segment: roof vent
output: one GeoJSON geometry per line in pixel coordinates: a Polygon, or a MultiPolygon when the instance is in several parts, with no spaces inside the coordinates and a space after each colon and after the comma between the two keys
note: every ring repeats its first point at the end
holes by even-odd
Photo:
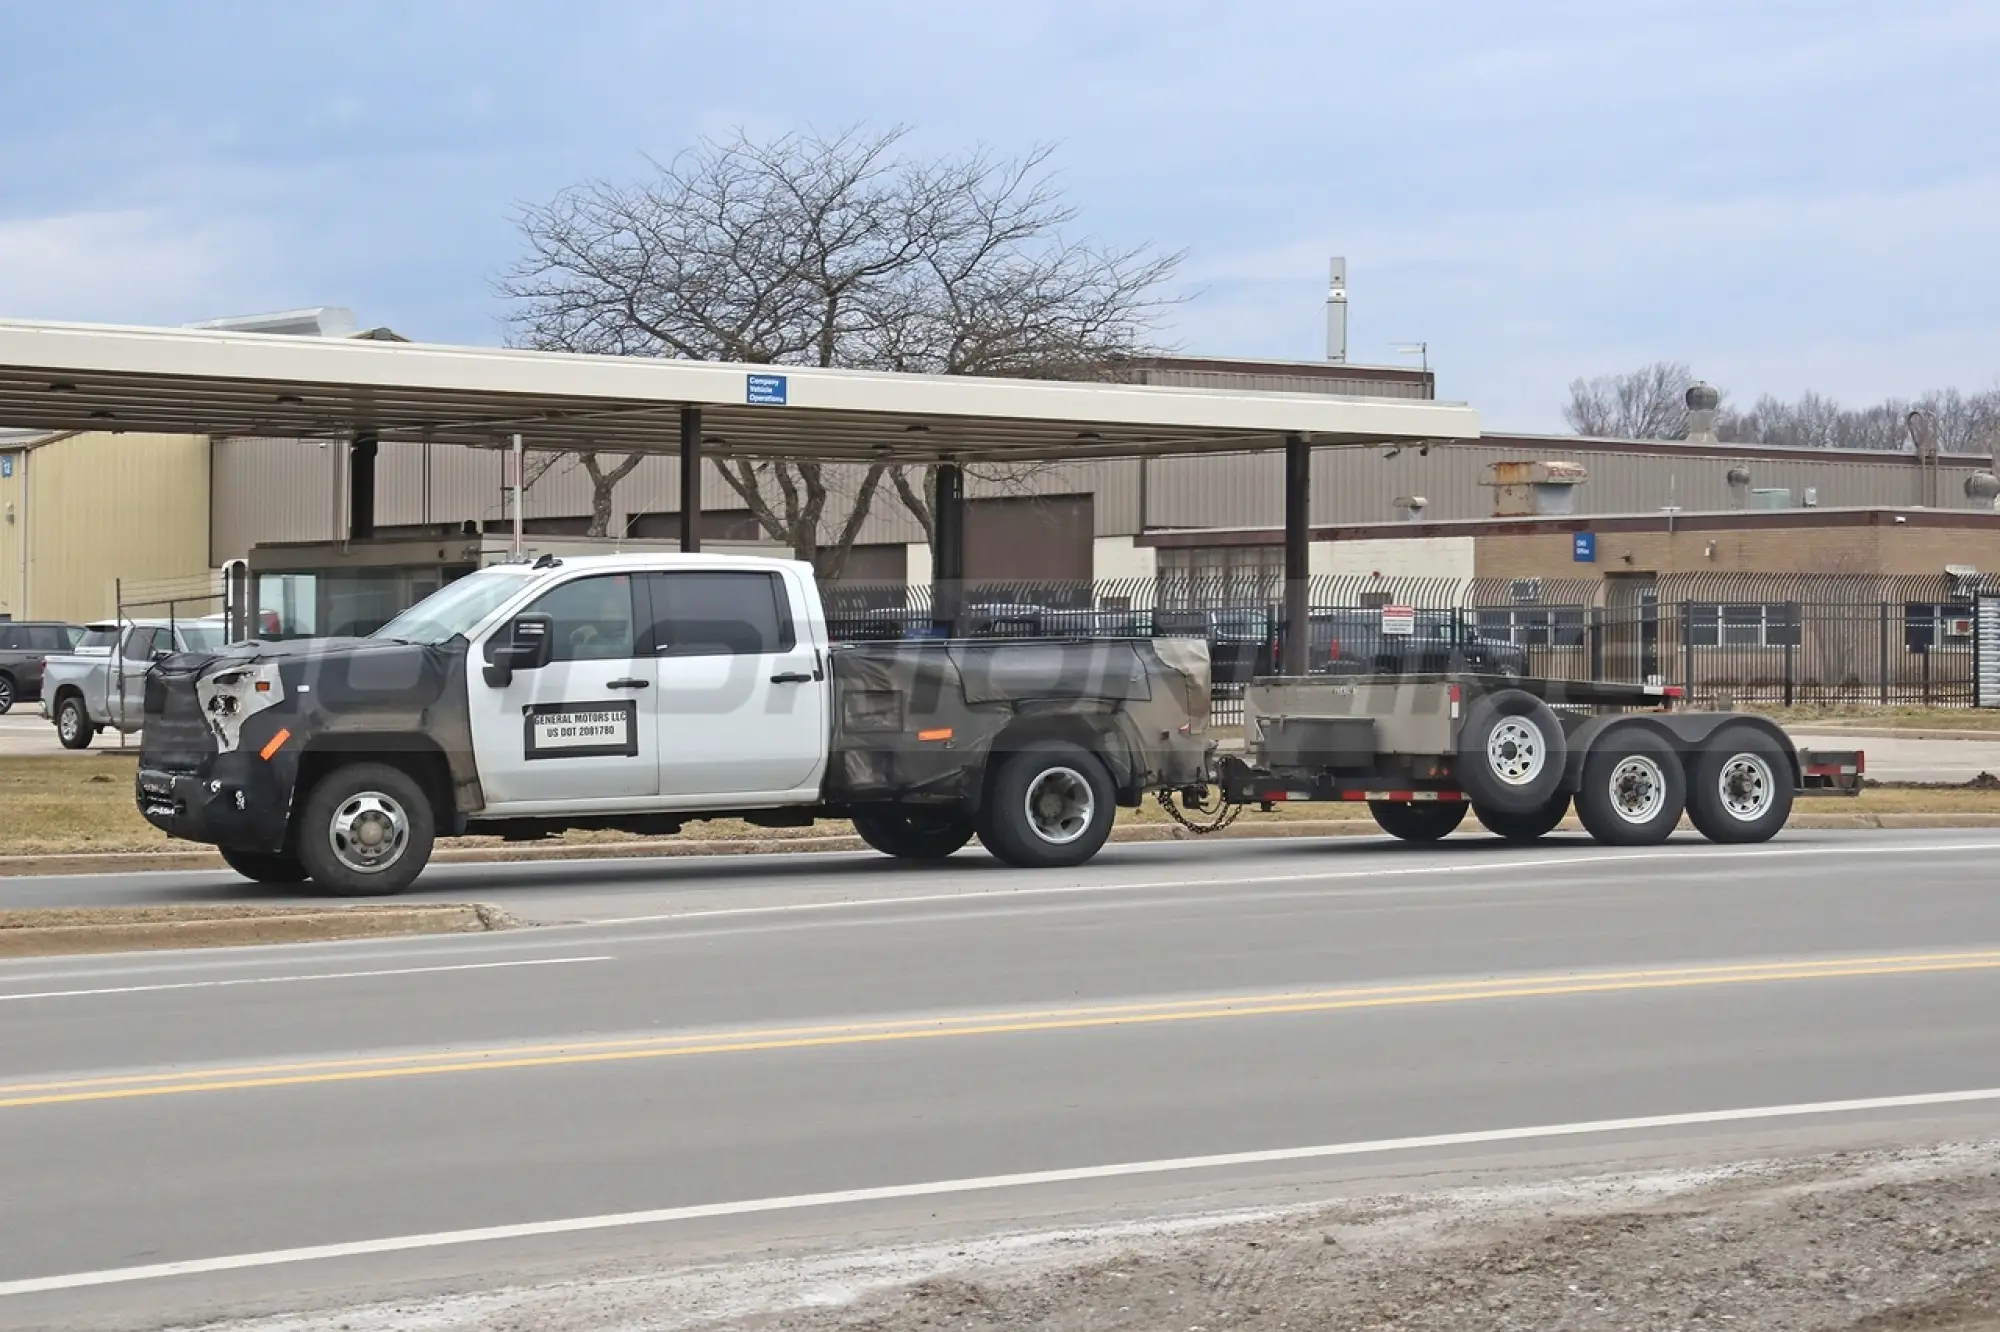
{"type": "Polygon", "coordinates": [[[1399,521],[1408,522],[1415,522],[1420,520],[1428,506],[1428,501],[1426,497],[1415,495],[1398,497],[1392,502],[1399,521]]]}
{"type": "Polygon", "coordinates": [[[1563,516],[1575,513],[1575,491],[1588,477],[1588,470],[1577,461],[1501,461],[1487,466],[1482,484],[1494,491],[1494,517],[1563,516]]]}

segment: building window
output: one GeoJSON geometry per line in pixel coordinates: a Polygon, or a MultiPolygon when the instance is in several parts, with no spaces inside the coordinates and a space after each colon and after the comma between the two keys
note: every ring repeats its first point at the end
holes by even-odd
{"type": "Polygon", "coordinates": [[[1968,603],[1912,603],[1905,604],[1906,647],[1913,652],[1924,652],[1936,647],[1969,645],[1972,639],[1974,608],[1968,603]]]}
{"type": "Polygon", "coordinates": [[[1536,607],[1482,608],[1476,612],[1479,637],[1487,639],[1508,642],[1525,647],[1577,647],[1585,642],[1588,611],[1582,607],[1536,607]]]}
{"type": "Polygon", "coordinates": [[[1170,547],[1159,549],[1158,571],[1160,603],[1169,608],[1196,608],[1265,605],[1283,596],[1284,556],[1282,548],[1263,546],[1218,546],[1214,547],[1170,547]]]}
{"type": "Polygon", "coordinates": [[[1799,608],[1795,603],[1692,603],[1688,611],[1687,638],[1695,646],[1779,647],[1800,645],[1801,631],[1799,608]]]}

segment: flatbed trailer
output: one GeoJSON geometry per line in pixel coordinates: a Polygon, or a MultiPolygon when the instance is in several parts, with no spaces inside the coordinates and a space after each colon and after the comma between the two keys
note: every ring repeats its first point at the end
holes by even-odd
{"type": "Polygon", "coordinates": [[[1801,750],[1777,724],[1750,714],[1682,711],[1679,687],[1459,674],[1282,677],[1255,680],[1245,689],[1245,752],[1216,755],[1212,773],[1224,804],[1270,810],[1282,802],[1364,801],[1386,833],[1408,841],[1434,841],[1455,831],[1469,812],[1491,832],[1510,841],[1531,842],[1553,830],[1572,809],[1597,842],[1627,846],[1657,844],[1672,834],[1684,815],[1709,841],[1740,844],[1766,841],[1784,827],[1799,796],[1853,796],[1865,779],[1864,753],[1801,750]]]}

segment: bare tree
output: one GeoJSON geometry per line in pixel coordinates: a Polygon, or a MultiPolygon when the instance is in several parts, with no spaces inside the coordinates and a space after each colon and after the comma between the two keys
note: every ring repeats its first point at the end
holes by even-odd
{"type": "MultiPolygon", "coordinates": [[[[872,134],[853,129],[829,136],[804,131],[761,141],[742,133],[698,143],[638,185],[581,184],[520,215],[527,254],[502,283],[517,340],[534,347],[700,360],[1046,378],[1094,378],[1114,359],[1146,351],[1181,256],[1144,247],[1105,247],[1067,234],[1077,215],[1051,177],[1049,148],[1006,159],[982,150],[943,158],[906,154],[904,129],[872,134]]],[[[929,528],[928,485],[889,463],[846,469],[815,463],[722,456],[716,466],[768,535],[836,576],[884,484],[929,528]]],[[[618,469],[591,466],[596,511],[608,516],[618,469]]]]}
{"type": "Polygon", "coordinates": [[[1578,435],[1605,438],[1644,439],[1686,438],[1687,430],[1686,392],[1695,381],[1687,363],[1658,361],[1627,373],[1600,376],[1587,380],[1580,378],[1571,383],[1563,417],[1578,435]]]}

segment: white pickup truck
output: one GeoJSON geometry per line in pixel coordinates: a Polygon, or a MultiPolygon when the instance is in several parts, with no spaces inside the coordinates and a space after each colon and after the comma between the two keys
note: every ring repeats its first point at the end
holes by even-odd
{"type": "Polygon", "coordinates": [[[72,750],[87,748],[97,734],[110,727],[129,734],[143,725],[143,690],[147,672],[155,661],[176,652],[216,650],[226,637],[220,616],[199,619],[106,621],[87,625],[73,652],[45,659],[40,698],[41,715],[55,724],[60,744],[72,750]]]}
{"type": "Polygon", "coordinates": [[[136,800],[145,817],[174,836],[216,845],[231,866],[259,882],[313,882],[344,895],[399,893],[422,872],[436,837],[474,832],[527,840],[578,827],[670,834],[692,819],[731,817],[775,827],[846,817],[877,850],[908,859],[941,859],[976,837],[999,859],[1020,866],[1071,866],[1091,858],[1107,839],[1116,807],[1205,781],[1210,677],[1202,640],[884,642],[833,646],[810,565],[747,555],[553,557],[485,569],[451,584],[366,638],[242,644],[163,660],[147,673],[136,800]]]}

